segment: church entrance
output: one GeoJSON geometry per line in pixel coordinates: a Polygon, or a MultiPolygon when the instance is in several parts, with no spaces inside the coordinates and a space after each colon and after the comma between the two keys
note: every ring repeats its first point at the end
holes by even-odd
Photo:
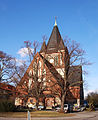
{"type": "Polygon", "coordinates": [[[54,98],[50,98],[52,97],[48,98],[45,99],[46,109],[52,109],[54,106],[54,98]]]}

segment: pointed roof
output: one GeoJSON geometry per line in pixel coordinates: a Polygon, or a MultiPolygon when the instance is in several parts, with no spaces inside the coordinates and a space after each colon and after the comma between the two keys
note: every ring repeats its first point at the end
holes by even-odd
{"type": "Polygon", "coordinates": [[[47,53],[57,52],[57,51],[65,48],[63,41],[60,34],[59,30],[57,26],[57,24],[56,24],[53,29],[50,37],[47,45],[47,53]]]}
{"type": "Polygon", "coordinates": [[[65,46],[63,40],[61,38],[59,45],[59,50],[65,49],[65,46]]]}
{"type": "Polygon", "coordinates": [[[45,52],[47,47],[46,44],[46,42],[44,41],[41,48],[40,53],[43,52],[45,52]]]}
{"type": "Polygon", "coordinates": [[[56,20],[55,18],[55,23],[50,37],[48,42],[46,46],[45,40],[43,43],[41,48],[40,53],[44,52],[49,53],[54,53],[59,51],[57,50],[65,50],[65,46],[62,38],[59,31],[56,20]]]}

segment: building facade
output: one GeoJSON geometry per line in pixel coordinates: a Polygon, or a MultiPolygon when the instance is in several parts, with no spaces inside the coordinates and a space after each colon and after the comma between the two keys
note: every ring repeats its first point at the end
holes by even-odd
{"type": "MultiPolygon", "coordinates": [[[[55,22],[55,26],[54,26],[50,37],[47,44],[46,43],[44,40],[40,51],[40,52],[37,53],[31,63],[23,77],[20,82],[22,84],[17,86],[17,90],[22,94],[19,96],[17,96],[15,103],[17,105],[27,105],[30,107],[36,105],[37,100],[37,98],[40,105],[41,105],[45,104],[46,108],[51,108],[61,104],[61,93],[60,82],[62,85],[62,82],[64,78],[64,72],[65,68],[64,63],[64,55],[68,54],[62,38],[59,31],[57,24],[55,22]],[[23,97],[23,95],[26,96],[28,97],[23,97]],[[58,83],[59,81],[59,85],[58,83]]],[[[73,71],[74,74],[72,75],[68,81],[69,84],[73,84],[72,86],[68,87],[68,89],[67,94],[65,99],[65,103],[76,104],[79,106],[82,104],[84,98],[83,91],[82,69],[82,67],[80,66],[71,66],[69,70],[69,72],[73,71]]]]}
{"type": "Polygon", "coordinates": [[[14,102],[15,100],[15,98],[16,90],[14,86],[4,83],[0,83],[0,102],[4,101],[8,100],[6,101],[10,101],[14,102]]]}

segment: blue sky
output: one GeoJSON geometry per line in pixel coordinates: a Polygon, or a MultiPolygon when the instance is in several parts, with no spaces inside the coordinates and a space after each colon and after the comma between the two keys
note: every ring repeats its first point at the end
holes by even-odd
{"type": "Polygon", "coordinates": [[[67,36],[73,40],[77,41],[86,52],[86,59],[93,63],[92,65],[86,68],[88,71],[88,75],[84,76],[88,84],[88,90],[85,91],[91,91],[98,90],[98,74],[97,70],[98,64],[98,0],[0,0],[0,50],[1,50],[13,56],[19,57],[17,53],[22,46],[23,46],[23,42],[26,40],[30,40],[32,41],[36,40],[40,42],[42,42],[42,36],[45,35],[49,38],[50,35],[54,25],[55,16],[57,16],[57,22],[59,29],[60,32],[63,38],[67,36]]]}

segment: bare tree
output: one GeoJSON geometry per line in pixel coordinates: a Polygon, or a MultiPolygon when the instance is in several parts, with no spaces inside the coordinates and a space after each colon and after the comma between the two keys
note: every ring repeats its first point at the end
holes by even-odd
{"type": "Polygon", "coordinates": [[[14,60],[15,64],[12,69],[12,73],[13,75],[10,80],[14,85],[15,86],[17,86],[21,80],[23,76],[27,69],[27,64],[26,66],[25,61],[24,63],[23,61],[21,65],[17,65],[17,62],[15,58],[14,60]]]}
{"type": "Polygon", "coordinates": [[[11,75],[10,76],[12,77],[9,78],[12,83],[14,83],[15,87],[16,86],[20,83],[20,81],[22,78],[27,69],[28,65],[28,61],[30,64],[32,60],[36,53],[36,50],[38,46],[38,44],[35,40],[33,43],[33,44],[28,40],[29,41],[24,41],[24,48],[26,48],[26,52],[24,49],[23,53],[26,54],[27,54],[28,58],[27,60],[26,58],[26,61],[22,59],[21,60],[20,62],[17,58],[10,58],[11,60],[10,59],[11,62],[10,63],[14,66],[11,66],[10,72],[11,70],[11,75]]]}
{"type": "MultiPolygon", "coordinates": [[[[44,67],[43,67],[39,65],[39,59],[35,57],[37,45],[34,43],[33,42],[34,47],[35,48],[33,48],[35,52],[32,53],[32,50],[30,50],[31,44],[29,41],[25,41],[26,48],[28,48],[28,54],[31,62],[31,58],[35,59],[33,65],[34,65],[32,70],[31,73],[34,73],[30,76],[29,72],[30,70],[29,68],[24,76],[25,80],[22,80],[20,83],[22,85],[22,89],[26,91],[27,92],[26,96],[29,97],[28,95],[32,96],[36,98],[36,104],[38,108],[39,98],[44,95],[43,92],[48,89],[49,90],[51,91],[51,94],[59,96],[61,100],[61,110],[63,113],[64,109],[64,103],[68,92],[71,87],[78,84],[83,84],[83,82],[82,80],[74,82],[74,83],[69,82],[72,78],[72,76],[76,73],[74,72],[79,70],[80,69],[76,69],[76,65],[77,66],[89,65],[90,63],[86,61],[84,57],[85,51],[81,49],[79,44],[78,44],[74,41],[68,40],[70,39],[66,39],[64,40],[65,46],[66,46],[64,51],[62,53],[62,49],[60,52],[62,56],[62,63],[61,70],[63,73],[63,77],[56,69],[47,59],[47,55],[40,55],[43,60],[43,65],[47,66],[48,70],[47,73],[44,74],[43,72],[39,78],[38,72],[40,68],[41,67],[43,68],[40,70],[44,71],[44,67]],[[45,82],[44,79],[45,74],[47,75],[45,76],[50,76],[48,77],[45,82]],[[52,76],[53,78],[54,76],[55,80],[51,80],[52,76]],[[46,82],[47,84],[46,86],[42,85],[46,82]],[[30,86],[29,84],[29,80],[31,77],[30,86]],[[49,82],[50,79],[51,81],[51,84],[48,84],[49,82]],[[24,81],[25,81],[26,85],[23,84],[24,81]],[[32,86],[31,84],[32,82],[32,86]],[[24,86],[26,87],[23,87],[24,86]]],[[[51,55],[50,57],[52,57],[51,55]]],[[[77,77],[76,75],[75,77],[77,77]]]]}
{"type": "Polygon", "coordinates": [[[33,61],[33,65],[32,62],[29,67],[25,73],[23,77],[17,87],[17,89],[20,89],[21,90],[19,95],[18,97],[23,97],[24,96],[24,100],[26,105],[29,98],[30,97],[34,97],[36,100],[36,108],[38,109],[39,102],[40,98],[42,98],[44,102],[44,96],[45,98],[44,91],[46,90],[47,86],[45,85],[46,81],[46,74],[44,62],[42,64],[41,58],[34,57],[33,61]],[[21,93],[23,92],[24,93],[23,96],[22,95],[21,93]]]}
{"type": "MultiPolygon", "coordinates": [[[[38,44],[35,40],[32,44],[30,41],[24,41],[25,47],[28,50],[27,55],[29,56],[29,60],[30,64],[31,64],[33,58],[34,62],[32,65],[29,66],[29,67],[22,78],[21,79],[21,80],[17,86],[18,90],[20,88],[21,90],[19,95],[17,96],[19,97],[24,97],[25,103],[27,103],[29,97],[35,97],[36,99],[36,105],[38,110],[39,98],[40,98],[44,95],[43,92],[45,88],[46,87],[43,87],[44,80],[43,79],[45,74],[44,73],[44,65],[43,68],[40,64],[40,59],[38,59],[35,57],[38,45],[38,44]],[[41,73],[42,71],[42,74],[40,76],[40,80],[39,77],[39,68],[41,73]],[[26,93],[22,96],[21,93],[22,92],[26,93]]],[[[19,78],[20,74],[20,72],[18,75],[19,78]]]]}
{"type": "Polygon", "coordinates": [[[16,65],[15,58],[14,58],[11,56],[7,54],[2,51],[0,51],[0,90],[2,91],[1,94],[3,96],[8,96],[9,99],[11,95],[9,94],[11,94],[15,95],[16,91],[15,92],[15,87],[14,87],[9,84],[11,84],[15,86],[16,82],[16,80],[14,79],[18,72],[18,75],[19,73],[18,69],[19,70],[18,68],[17,73],[15,69],[17,66],[16,65]]]}
{"type": "MultiPolygon", "coordinates": [[[[62,85],[61,90],[62,91],[61,98],[61,111],[63,111],[64,107],[64,99],[66,99],[66,95],[68,90],[70,89],[68,88],[78,84],[83,85],[83,81],[81,80],[77,81],[73,83],[68,82],[71,80],[73,79],[71,79],[74,74],[75,77],[79,77],[76,75],[75,76],[76,72],[80,72],[78,68],[77,70],[75,66],[81,67],[85,65],[90,65],[90,63],[84,58],[85,52],[83,49],[81,49],[79,44],[74,41],[72,41],[69,39],[65,39],[64,41],[66,48],[65,47],[64,60],[64,76],[62,85]]],[[[81,71],[82,73],[82,70],[81,71]]]]}
{"type": "MultiPolygon", "coordinates": [[[[65,111],[64,110],[64,103],[66,99],[68,91],[69,91],[69,88],[78,84],[81,85],[83,85],[83,81],[81,80],[74,82],[69,82],[71,81],[73,76],[75,76],[77,80],[78,79],[79,79],[78,77],[80,77],[75,74],[78,72],[80,72],[79,69],[76,68],[80,66],[81,67],[85,65],[90,65],[90,63],[89,62],[85,60],[84,55],[85,55],[85,51],[82,49],[81,49],[79,44],[74,41],[70,41],[72,40],[66,38],[64,41],[66,47],[65,48],[64,52],[60,51],[62,55],[63,63],[62,62],[63,66],[62,68],[61,66],[61,71],[63,72],[63,76],[58,73],[58,72],[52,64],[50,69],[51,71],[52,74],[53,72],[53,75],[56,81],[50,81],[53,83],[49,86],[47,87],[53,88],[55,89],[51,89],[52,93],[52,94],[57,95],[60,97],[61,101],[61,112],[65,111]]],[[[82,71],[81,69],[81,73],[82,75],[82,71]]]]}
{"type": "Polygon", "coordinates": [[[45,74],[44,67],[44,62],[42,67],[40,64],[40,59],[38,60],[36,59],[33,65],[33,73],[32,84],[31,88],[29,92],[31,93],[29,94],[36,98],[36,106],[38,110],[39,101],[40,103],[39,99],[42,98],[44,100],[45,95],[44,95],[43,91],[44,92],[46,88],[46,86],[44,85],[46,81],[45,80],[46,72],[45,74]]]}
{"type": "MultiPolygon", "coordinates": [[[[29,41],[24,41],[24,46],[27,50],[27,54],[29,57],[28,61],[31,63],[32,60],[36,53],[37,53],[38,43],[39,42],[35,41],[32,43],[32,42],[28,40],[29,41]]],[[[25,52],[24,50],[23,52],[25,52]]]]}
{"type": "Polygon", "coordinates": [[[8,55],[2,51],[0,51],[0,82],[9,82],[7,83],[11,82],[11,78],[13,77],[12,70],[15,64],[14,59],[15,58],[13,58],[9,55],[8,55]]]}

